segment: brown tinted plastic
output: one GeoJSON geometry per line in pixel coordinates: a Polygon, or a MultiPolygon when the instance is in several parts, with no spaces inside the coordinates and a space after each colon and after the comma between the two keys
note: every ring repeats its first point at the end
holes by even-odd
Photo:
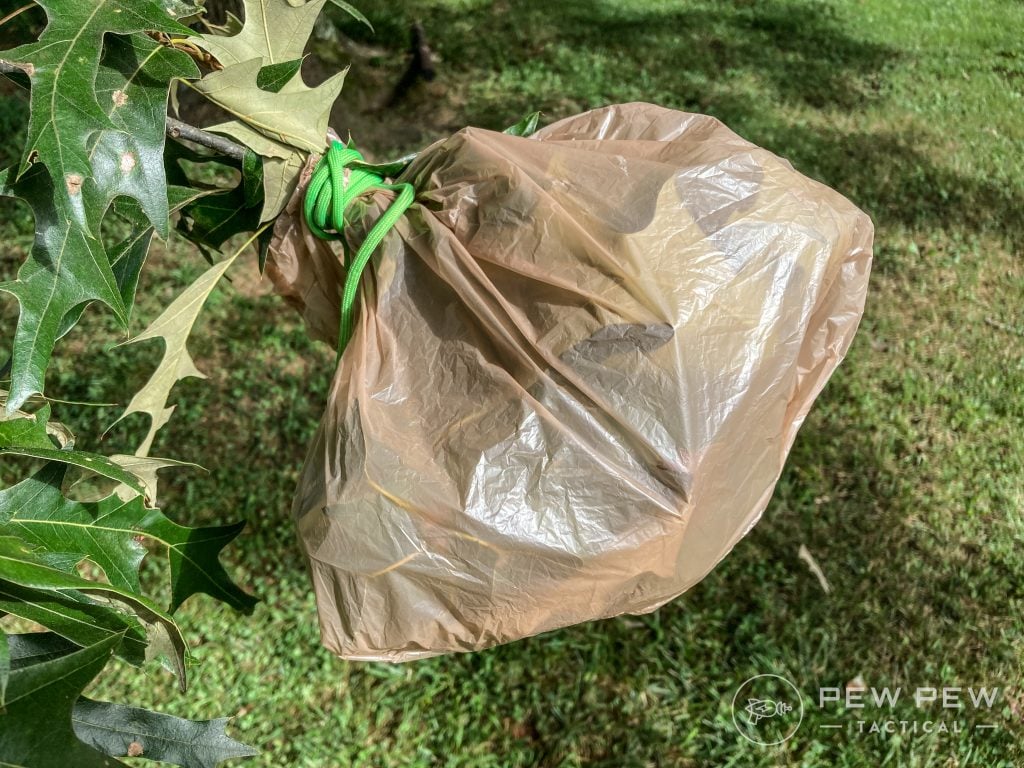
{"type": "MultiPolygon", "coordinates": [[[[700,581],[756,523],[767,504],[797,430],[818,393],[847,350],[862,314],[871,259],[872,222],[837,192],[796,173],[786,161],[742,139],[714,119],[638,103],[600,109],[556,123],[525,139],[470,127],[426,149],[406,175],[416,186],[418,199],[364,273],[357,329],[335,374],[323,420],[309,450],[293,509],[317,595],[323,643],[344,658],[398,661],[481,648],[588,620],[653,610],[700,581]]],[[[340,245],[314,239],[302,223],[300,190],[276,226],[268,270],[279,291],[301,311],[313,336],[335,343],[343,269],[340,245]]],[[[371,223],[388,199],[380,194],[365,213],[371,223]]]]}

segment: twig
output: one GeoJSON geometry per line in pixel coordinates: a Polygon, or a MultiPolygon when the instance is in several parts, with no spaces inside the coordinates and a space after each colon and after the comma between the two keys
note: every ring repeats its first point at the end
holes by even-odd
{"type": "MultiPolygon", "coordinates": [[[[245,147],[222,137],[203,130],[168,116],[166,124],[166,134],[175,139],[184,139],[217,151],[227,156],[240,160],[244,158],[246,151],[245,147]]],[[[14,74],[15,73],[26,74],[24,70],[9,62],[0,60],[0,73],[14,74]]]]}
{"type": "Polygon", "coordinates": [[[166,126],[166,134],[172,138],[188,140],[217,151],[227,156],[240,160],[244,159],[246,148],[225,138],[200,129],[168,116],[166,126]]]}
{"type": "Polygon", "coordinates": [[[0,26],[1,26],[25,11],[31,8],[35,5],[35,2],[32,2],[12,11],[0,19],[0,26]]]}

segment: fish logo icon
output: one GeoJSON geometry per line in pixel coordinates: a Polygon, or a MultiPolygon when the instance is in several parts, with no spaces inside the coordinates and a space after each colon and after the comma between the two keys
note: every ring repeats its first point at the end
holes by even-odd
{"type": "Polygon", "coordinates": [[[779,715],[784,715],[793,711],[793,707],[785,702],[768,699],[764,699],[750,698],[745,709],[751,722],[755,725],[763,718],[770,718],[779,715]]]}
{"type": "Polygon", "coordinates": [[[734,725],[742,737],[755,744],[766,746],[782,744],[794,735],[802,722],[804,713],[803,698],[794,684],[785,678],[774,674],[761,674],[748,679],[738,687],[732,701],[732,717],[734,725]]]}

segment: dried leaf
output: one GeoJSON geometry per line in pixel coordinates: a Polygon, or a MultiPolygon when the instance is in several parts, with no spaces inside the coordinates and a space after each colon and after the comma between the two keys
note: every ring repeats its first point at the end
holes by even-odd
{"type": "MultiPolygon", "coordinates": [[[[110,461],[118,465],[139,479],[145,488],[145,497],[150,500],[150,504],[155,507],[159,506],[157,494],[158,484],[157,472],[161,469],[170,468],[190,468],[203,469],[199,464],[163,458],[153,458],[145,456],[115,454],[108,457],[110,461]]],[[[114,491],[121,499],[128,500],[126,495],[132,492],[120,484],[114,491]]]]}
{"type": "Polygon", "coordinates": [[[831,591],[831,587],[828,581],[819,565],[805,545],[801,544],[798,553],[799,559],[805,562],[812,573],[817,579],[823,591],[828,595],[831,591]]]}

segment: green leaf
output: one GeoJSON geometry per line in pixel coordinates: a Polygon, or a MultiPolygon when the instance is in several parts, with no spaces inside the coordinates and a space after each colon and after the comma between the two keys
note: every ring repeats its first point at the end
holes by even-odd
{"type": "Polygon", "coordinates": [[[138,571],[147,550],[134,537],[139,533],[135,526],[146,514],[138,498],[128,503],[115,496],[96,503],[88,504],[67,500],[60,491],[65,469],[58,464],[44,466],[36,475],[0,492],[0,535],[15,535],[27,543],[46,552],[84,555],[101,567],[111,585],[137,593],[141,592],[138,571]]]}
{"type": "Polygon", "coordinates": [[[31,395],[42,392],[44,376],[55,342],[65,330],[64,317],[89,301],[100,301],[112,308],[122,324],[127,323],[127,312],[108,260],[99,241],[87,230],[72,224],[65,213],[55,208],[53,183],[45,168],[38,165],[14,184],[12,168],[0,173],[0,195],[20,197],[32,207],[35,220],[35,239],[29,259],[20,269],[15,281],[0,283],[0,289],[16,297],[20,305],[20,314],[12,348],[13,362],[7,412],[12,412],[21,406],[31,395]]]}
{"type": "Polygon", "coordinates": [[[178,230],[183,236],[202,247],[220,250],[226,241],[240,233],[253,231],[259,226],[262,204],[262,200],[254,206],[249,204],[241,182],[237,187],[210,195],[184,208],[178,230]]]}
{"type": "Polygon", "coordinates": [[[303,58],[292,60],[275,64],[265,65],[260,69],[257,78],[257,86],[262,90],[274,93],[279,92],[294,76],[302,66],[303,58]]]}
{"type": "Polygon", "coordinates": [[[0,418],[0,450],[13,446],[40,447],[53,448],[54,444],[49,435],[47,428],[50,412],[49,405],[44,405],[33,418],[27,414],[20,418],[0,418]]]}
{"type": "Polygon", "coordinates": [[[5,711],[0,715],[0,764],[19,766],[73,766],[77,768],[107,768],[124,764],[81,742],[75,735],[72,723],[72,710],[82,691],[110,659],[120,639],[115,636],[71,653],[24,666],[10,673],[5,711]]]}
{"type": "Polygon", "coordinates": [[[115,246],[111,253],[111,267],[127,312],[130,319],[139,280],[142,268],[148,255],[153,236],[155,232],[153,227],[144,227],[134,232],[128,237],[115,246]]]}
{"type": "Polygon", "coordinates": [[[0,628],[0,711],[2,711],[6,700],[6,691],[9,679],[11,664],[9,641],[8,637],[0,628]]]}
{"type": "Polygon", "coordinates": [[[255,153],[263,157],[262,172],[263,186],[262,190],[263,206],[260,216],[260,223],[273,219],[282,211],[296,188],[307,155],[291,147],[268,138],[241,121],[231,121],[210,128],[207,130],[224,134],[242,143],[255,153]]]}
{"type": "Polygon", "coordinates": [[[126,756],[132,744],[136,745],[134,752],[143,757],[188,768],[213,768],[225,760],[258,755],[258,751],[227,736],[224,730],[229,718],[201,721],[193,721],[132,707],[82,698],[74,706],[72,718],[75,733],[81,741],[111,756],[126,756]]]}
{"type": "Polygon", "coordinates": [[[242,611],[251,612],[257,600],[234,584],[219,561],[219,553],[244,528],[244,522],[226,526],[191,528],[173,523],[158,510],[145,509],[138,497],[126,502],[114,495],[98,502],[76,502],[64,498],[60,491],[63,467],[49,465],[35,475],[0,493],[0,536],[15,536],[45,553],[82,555],[101,567],[112,587],[123,593],[136,594],[141,592],[138,570],[146,551],[136,537],[148,537],[166,546],[169,578],[172,590],[170,611],[174,611],[185,599],[198,592],[204,592],[242,611]]]}
{"type": "Polygon", "coordinates": [[[76,590],[83,593],[99,594],[130,607],[142,621],[149,623],[160,623],[166,628],[174,644],[180,683],[184,689],[185,683],[184,657],[185,644],[180,632],[172,617],[147,598],[112,584],[90,581],[55,566],[43,556],[30,551],[21,539],[8,535],[0,535],[0,572],[5,580],[19,586],[42,591],[53,591],[76,590]]]}
{"type": "Polygon", "coordinates": [[[204,12],[202,4],[204,0],[165,0],[168,12],[183,24],[189,24],[201,18],[204,12]]]}
{"type": "MultiPolygon", "coordinates": [[[[225,730],[228,718],[206,721],[191,721],[142,709],[93,700],[80,696],[73,700],[70,713],[71,729],[77,742],[63,741],[62,749],[72,751],[62,753],[60,763],[49,762],[53,757],[45,752],[54,713],[63,721],[68,700],[51,686],[37,684],[31,706],[41,713],[48,709],[47,717],[38,717],[33,721],[6,720],[0,713],[0,727],[21,726],[26,732],[34,728],[36,734],[23,733],[19,751],[34,760],[21,765],[80,765],[63,759],[78,760],[82,746],[112,757],[131,755],[191,768],[213,768],[225,760],[256,755],[258,751],[227,737],[225,730]],[[60,713],[52,712],[58,697],[60,713]]],[[[44,682],[48,679],[56,683],[59,675],[73,674],[78,664],[60,663],[81,652],[79,647],[52,633],[40,632],[10,636],[10,671],[18,674],[23,671],[44,682]]],[[[103,647],[118,640],[116,635],[98,643],[90,643],[85,649],[103,647]]],[[[0,760],[18,753],[13,749],[7,752],[0,751],[0,760]]],[[[120,765],[119,761],[106,761],[98,765],[120,765]]],[[[57,734],[66,736],[62,727],[57,734]]]]}
{"type": "MultiPolygon", "coordinates": [[[[133,233],[114,248],[111,255],[111,266],[130,319],[130,317],[142,268],[148,255],[155,228],[145,222],[145,216],[134,201],[126,201],[119,208],[123,217],[128,219],[133,225],[133,233]]],[[[169,185],[165,189],[168,200],[170,212],[178,211],[213,192],[184,185],[169,185]]]]}
{"type": "Polygon", "coordinates": [[[10,667],[15,670],[62,657],[77,650],[79,646],[51,632],[33,632],[9,636],[10,648],[10,667]]]}
{"type": "MultiPolygon", "coordinates": [[[[114,202],[114,209],[118,216],[127,220],[133,227],[132,234],[115,246],[108,254],[111,269],[124,305],[126,320],[130,319],[141,271],[147,257],[155,230],[153,225],[149,224],[144,212],[137,202],[128,198],[120,198],[114,202]]],[[[170,185],[165,189],[170,212],[175,212],[211,192],[207,190],[185,186],[170,185]]],[[[65,315],[57,338],[61,338],[75,326],[89,303],[85,302],[75,307],[65,315]]]]}
{"type": "Polygon", "coordinates": [[[72,450],[51,448],[30,448],[18,446],[0,448],[0,455],[11,454],[40,459],[51,462],[58,462],[76,466],[82,469],[114,480],[130,488],[137,494],[141,496],[147,491],[141,480],[125,470],[104,456],[72,450]]]}
{"type": "MultiPolygon", "coordinates": [[[[344,0],[330,0],[333,4],[358,21],[368,27],[371,32],[375,31],[369,19],[360,11],[349,3],[344,0]]],[[[291,5],[304,0],[288,0],[291,5]]]]}
{"type": "Polygon", "coordinates": [[[55,342],[76,323],[88,302],[99,301],[111,307],[122,326],[127,327],[128,311],[109,261],[97,236],[104,213],[115,195],[124,194],[137,198],[157,231],[167,234],[168,206],[164,183],[162,152],[168,82],[175,77],[195,76],[198,72],[189,57],[137,35],[129,39],[117,36],[149,30],[190,34],[154,0],[41,0],[50,22],[38,41],[0,53],[4,61],[20,67],[31,76],[31,106],[27,143],[19,170],[5,173],[0,182],[0,194],[21,197],[33,208],[37,234],[32,253],[15,280],[0,286],[18,299],[21,311],[14,342],[10,410],[18,408],[30,394],[43,392],[44,375],[55,342]],[[30,171],[31,161],[41,166],[30,171]],[[108,35],[104,57],[104,34],[108,35]]]}
{"type": "Polygon", "coordinates": [[[34,590],[0,579],[0,610],[36,623],[80,646],[87,646],[114,636],[125,638],[117,647],[116,654],[132,665],[139,666],[147,659],[147,639],[145,630],[131,615],[72,591],[64,592],[34,590]]]}
{"type": "Polygon", "coordinates": [[[536,111],[525,115],[521,120],[505,129],[503,133],[510,135],[522,137],[527,137],[536,132],[538,126],[541,113],[536,111]]]}
{"type": "Polygon", "coordinates": [[[355,162],[351,163],[351,167],[361,168],[381,175],[386,178],[396,179],[404,172],[418,155],[418,153],[412,153],[396,160],[382,163],[377,163],[355,162]]]}
{"type": "Polygon", "coordinates": [[[202,198],[190,202],[182,207],[177,229],[185,238],[204,248],[220,249],[225,241],[240,233],[253,231],[259,227],[262,197],[255,199],[254,194],[262,189],[262,165],[256,156],[253,163],[242,163],[234,159],[219,155],[200,154],[177,142],[167,144],[167,176],[178,185],[198,184],[188,177],[180,163],[186,161],[195,164],[218,167],[222,170],[239,172],[241,179],[237,185],[229,188],[215,187],[204,189],[202,198]]]}
{"type": "MultiPolygon", "coordinates": [[[[367,26],[372,33],[374,30],[373,26],[363,13],[349,3],[344,0],[330,0],[330,2],[361,23],[367,26]]],[[[288,4],[296,9],[309,3],[309,0],[287,0],[288,4]]]]}
{"type": "Polygon", "coordinates": [[[155,31],[188,36],[191,30],[176,22],[156,0],[39,0],[47,15],[48,23],[38,41],[1,52],[3,60],[26,71],[31,83],[29,128],[19,173],[23,174],[34,160],[50,168],[61,208],[70,211],[82,229],[89,230],[91,222],[83,206],[83,186],[93,175],[89,152],[89,140],[97,130],[111,130],[116,128],[109,115],[111,105],[101,105],[95,87],[105,35],[155,31]]]}
{"type": "Polygon", "coordinates": [[[245,521],[225,526],[191,528],[175,524],[157,510],[147,510],[147,515],[138,527],[144,534],[167,545],[167,553],[172,594],[169,610],[173,612],[189,597],[199,592],[207,594],[246,614],[251,614],[258,600],[242,590],[232,581],[219,561],[219,554],[245,527],[245,521]]]}
{"type": "Polygon", "coordinates": [[[258,267],[260,275],[264,275],[270,245],[273,240],[273,228],[268,228],[259,235],[257,242],[258,244],[258,267]]]}
{"type": "Polygon", "coordinates": [[[159,45],[148,37],[136,35],[129,37],[108,36],[106,50],[95,83],[96,98],[110,109],[110,121],[115,128],[98,131],[91,147],[90,157],[96,187],[101,195],[96,207],[104,207],[119,194],[136,200],[159,235],[165,239],[168,233],[169,206],[163,158],[169,82],[173,80],[198,77],[199,71],[191,57],[180,51],[159,45]]]}
{"type": "MultiPolygon", "coordinates": [[[[46,405],[32,418],[21,418],[0,420],[0,455],[13,454],[69,464],[112,479],[125,485],[139,495],[146,494],[146,487],[140,479],[120,466],[101,455],[64,448],[55,447],[46,430],[51,408],[46,405]]],[[[0,520],[3,520],[3,502],[0,501],[0,520]]],[[[0,491],[0,500],[9,492],[13,490],[0,491]]]]}
{"type": "Polygon", "coordinates": [[[260,156],[254,152],[248,150],[244,155],[242,163],[242,186],[246,207],[255,207],[262,201],[263,167],[260,156]]]}

